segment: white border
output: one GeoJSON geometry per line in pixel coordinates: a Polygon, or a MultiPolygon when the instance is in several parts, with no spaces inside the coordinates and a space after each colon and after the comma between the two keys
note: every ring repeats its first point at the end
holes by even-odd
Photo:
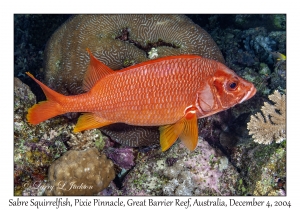
{"type": "MultiPolygon", "coordinates": [[[[300,191],[299,180],[300,169],[299,158],[300,140],[296,131],[300,129],[299,122],[300,93],[299,42],[299,33],[300,29],[299,20],[299,7],[291,1],[265,0],[237,1],[239,0],[229,1],[222,0],[204,1],[197,0],[173,1],[152,0],[144,1],[122,1],[118,0],[106,1],[61,1],[53,0],[51,1],[31,0],[19,1],[1,1],[0,5],[1,11],[0,25],[1,29],[0,37],[1,47],[0,51],[1,55],[0,72],[1,78],[0,86],[1,112],[0,129],[2,134],[0,138],[1,142],[1,152],[0,165],[1,169],[0,190],[1,194],[0,199],[0,206],[8,206],[11,198],[17,199],[13,195],[13,163],[12,159],[13,145],[13,45],[13,14],[16,13],[110,13],[181,13],[186,14],[213,13],[211,14],[224,13],[287,13],[287,99],[288,103],[287,114],[287,155],[288,153],[287,174],[287,197],[260,197],[256,199],[268,201],[281,200],[291,201],[292,205],[291,209],[300,209],[299,191],[300,191]]],[[[245,197],[234,197],[234,199],[243,200],[250,199],[245,197]]],[[[122,197],[123,201],[127,201],[130,197],[122,197]]],[[[109,197],[110,200],[115,200],[117,197],[109,197]]],[[[185,208],[172,206],[172,208],[179,209],[185,208]]],[[[224,209],[223,207],[215,208],[209,207],[213,209],[224,209]]],[[[43,200],[45,197],[39,197],[38,200],[43,200]]],[[[52,207],[48,208],[39,208],[42,209],[55,209],[52,207]]],[[[144,199],[144,197],[137,197],[137,199],[144,199]]],[[[170,197],[167,199],[175,199],[175,197],[170,197]]],[[[28,197],[29,201],[33,197],[28,197]]],[[[100,206],[96,209],[102,209],[100,206]]],[[[136,209],[142,207],[133,207],[136,209]]],[[[225,199],[231,199],[230,198],[220,198],[225,199]]]]}

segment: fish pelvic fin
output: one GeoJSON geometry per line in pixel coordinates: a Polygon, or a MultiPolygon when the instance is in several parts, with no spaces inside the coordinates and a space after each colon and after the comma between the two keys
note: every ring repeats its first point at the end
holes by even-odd
{"type": "Polygon", "coordinates": [[[175,142],[178,138],[182,141],[185,146],[191,151],[192,151],[196,148],[198,140],[198,131],[197,118],[196,113],[192,112],[191,113],[189,112],[181,119],[177,122],[175,124],[162,126],[159,128],[160,132],[160,143],[162,151],[165,151],[171,147],[175,142]]]}
{"type": "Polygon", "coordinates": [[[62,107],[60,101],[67,96],[65,96],[56,92],[45,85],[34,77],[31,73],[27,72],[26,73],[27,75],[32,78],[35,82],[39,84],[47,98],[47,101],[42,101],[28,109],[27,120],[29,123],[34,125],[39,124],[39,123],[51,118],[65,113],[62,107]]]}
{"type": "Polygon", "coordinates": [[[108,121],[98,116],[94,113],[86,113],[80,116],[74,129],[73,130],[74,133],[80,132],[86,130],[102,127],[111,124],[115,122],[108,121]]]}
{"type": "Polygon", "coordinates": [[[192,151],[196,148],[198,141],[198,130],[197,117],[196,113],[188,113],[184,119],[183,121],[184,127],[183,131],[179,136],[179,138],[187,148],[191,151],[192,151]]]}

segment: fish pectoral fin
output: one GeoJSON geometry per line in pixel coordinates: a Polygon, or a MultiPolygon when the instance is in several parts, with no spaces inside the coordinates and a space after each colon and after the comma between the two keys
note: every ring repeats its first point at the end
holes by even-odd
{"type": "Polygon", "coordinates": [[[73,132],[80,132],[85,130],[97,128],[101,127],[114,123],[114,122],[107,121],[107,120],[102,118],[98,116],[94,113],[86,113],[80,116],[74,129],[73,128],[73,132]]]}
{"type": "Polygon", "coordinates": [[[198,141],[198,130],[197,117],[196,113],[189,113],[182,119],[184,126],[184,128],[182,132],[179,136],[179,138],[187,148],[191,151],[192,151],[196,148],[198,141]]]}
{"type": "Polygon", "coordinates": [[[111,74],[115,73],[113,70],[97,59],[91,52],[87,47],[87,50],[90,56],[90,62],[87,70],[84,77],[82,88],[85,91],[89,91],[99,80],[108,75],[111,74]]]}
{"type": "Polygon", "coordinates": [[[165,151],[171,147],[175,142],[179,136],[182,132],[184,128],[184,126],[183,122],[179,121],[177,123],[170,125],[161,126],[159,129],[160,131],[160,143],[162,151],[165,151]]]}

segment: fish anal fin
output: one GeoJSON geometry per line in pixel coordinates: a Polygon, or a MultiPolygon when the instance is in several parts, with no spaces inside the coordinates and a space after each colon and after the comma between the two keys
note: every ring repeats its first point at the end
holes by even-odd
{"type": "Polygon", "coordinates": [[[175,142],[178,138],[179,136],[182,132],[184,128],[184,124],[180,121],[177,122],[177,123],[170,125],[161,126],[159,129],[160,131],[160,143],[162,151],[165,151],[171,147],[175,142]]]}
{"type": "Polygon", "coordinates": [[[87,51],[89,54],[90,58],[90,62],[87,70],[84,77],[82,88],[84,91],[88,91],[100,80],[106,76],[110,74],[115,73],[113,70],[97,59],[87,47],[87,51]]]}
{"type": "Polygon", "coordinates": [[[80,116],[74,129],[73,128],[73,132],[80,132],[85,130],[97,128],[101,127],[114,123],[106,120],[98,116],[94,113],[86,113],[80,116]]]}
{"type": "Polygon", "coordinates": [[[182,132],[179,136],[179,138],[187,148],[191,151],[192,151],[196,148],[198,141],[198,130],[197,117],[196,113],[189,113],[182,119],[184,126],[184,128],[182,132]]]}

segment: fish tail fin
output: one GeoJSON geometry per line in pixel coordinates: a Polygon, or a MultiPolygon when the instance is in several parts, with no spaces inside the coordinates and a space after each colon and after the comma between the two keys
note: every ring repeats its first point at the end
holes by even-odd
{"type": "Polygon", "coordinates": [[[47,101],[42,101],[28,109],[27,120],[29,123],[34,125],[39,124],[39,123],[51,118],[65,113],[65,112],[62,107],[60,101],[67,96],[65,96],[61,94],[56,92],[45,85],[34,77],[31,73],[27,72],[26,73],[26,74],[39,84],[47,98],[47,101]]]}

